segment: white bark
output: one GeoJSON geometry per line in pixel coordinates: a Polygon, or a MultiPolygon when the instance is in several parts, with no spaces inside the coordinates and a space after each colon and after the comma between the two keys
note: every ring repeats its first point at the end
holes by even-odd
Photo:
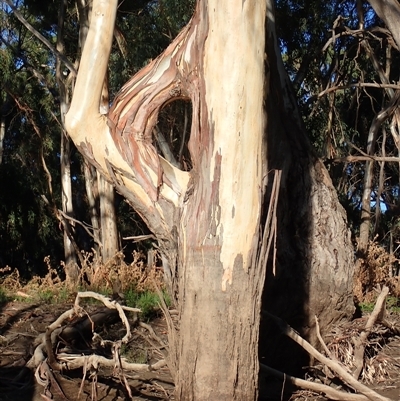
{"type": "Polygon", "coordinates": [[[213,219],[217,229],[214,235],[221,236],[221,261],[223,269],[223,275],[221,279],[221,288],[225,291],[234,278],[233,268],[238,254],[243,256],[243,270],[248,271],[252,265],[249,253],[252,249],[253,234],[257,233],[261,209],[261,189],[263,184],[262,151],[262,140],[265,128],[265,121],[263,117],[264,60],[265,44],[264,40],[253,40],[265,36],[265,22],[266,4],[257,5],[254,1],[240,2],[210,0],[208,7],[210,28],[204,50],[206,55],[204,64],[205,90],[208,115],[208,120],[213,126],[212,134],[214,138],[210,156],[211,165],[207,168],[210,182],[215,180],[216,163],[221,160],[219,183],[218,187],[221,209],[215,212],[213,219]]]}

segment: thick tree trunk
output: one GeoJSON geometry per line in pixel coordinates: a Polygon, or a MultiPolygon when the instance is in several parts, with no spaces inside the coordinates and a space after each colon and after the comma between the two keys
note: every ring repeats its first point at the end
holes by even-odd
{"type": "Polygon", "coordinates": [[[293,309],[301,315],[298,327],[313,326],[310,308],[327,323],[328,311],[336,321],[352,312],[351,299],[352,251],[344,215],[324,166],[314,157],[304,134],[282,65],[274,34],[273,5],[253,0],[199,0],[194,17],[168,48],[127,83],[116,97],[107,119],[99,114],[99,102],[109,54],[117,1],[94,1],[92,20],[77,79],[76,89],[67,120],[68,131],[80,150],[135,208],[142,216],[157,238],[164,257],[165,276],[180,315],[179,329],[170,331],[170,366],[175,378],[177,400],[256,400],[258,390],[258,345],[261,304],[269,252],[274,241],[277,248],[271,255],[270,290],[264,301],[270,311],[293,309]],[[182,97],[192,100],[193,116],[189,147],[193,168],[191,172],[183,172],[164,160],[152,145],[152,133],[160,109],[166,102],[182,97]],[[273,178],[272,169],[281,171],[274,176],[282,178],[279,205],[275,202],[279,186],[273,178]],[[286,283],[292,289],[296,299],[287,301],[291,294],[284,287],[286,283]],[[269,36],[265,42],[267,11],[269,36]]]}
{"type": "MultiPolygon", "coordinates": [[[[328,173],[322,163],[314,155],[304,130],[289,80],[282,63],[276,37],[273,13],[273,0],[268,2],[268,8],[271,12],[267,27],[268,42],[267,49],[268,92],[267,113],[268,155],[269,169],[280,169],[282,173],[277,219],[276,260],[269,263],[263,300],[263,308],[285,319],[312,343],[317,346],[315,331],[315,316],[318,317],[323,334],[329,331],[337,321],[351,318],[354,311],[352,292],[352,283],[354,268],[354,253],[347,224],[345,212],[340,204],[328,173]]],[[[263,320],[260,333],[260,356],[262,361],[285,371],[295,372],[309,362],[308,357],[288,339],[282,339],[271,320],[263,320]]]]}
{"type": "Polygon", "coordinates": [[[202,2],[193,22],[199,29],[206,28],[207,37],[199,55],[199,104],[194,106],[194,114],[199,117],[193,123],[189,145],[193,164],[193,194],[183,209],[179,233],[181,254],[178,270],[180,325],[176,349],[178,361],[176,375],[177,398],[181,400],[256,400],[258,385],[258,340],[262,289],[264,284],[265,268],[258,261],[261,241],[260,224],[263,220],[263,209],[266,174],[265,122],[263,105],[264,97],[264,60],[265,4],[255,1],[239,2],[217,1],[202,2]]]}

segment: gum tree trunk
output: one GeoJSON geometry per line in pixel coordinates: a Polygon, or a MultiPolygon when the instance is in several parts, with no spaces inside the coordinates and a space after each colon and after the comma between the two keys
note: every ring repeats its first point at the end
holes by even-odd
{"type": "MultiPolygon", "coordinates": [[[[252,0],[199,0],[193,18],[166,50],[123,86],[106,117],[99,114],[99,103],[111,45],[117,1],[94,0],[89,32],[83,53],[71,107],[66,117],[68,131],[80,151],[129,202],[143,218],[156,237],[163,256],[165,279],[179,313],[179,328],[171,328],[169,335],[169,365],[175,379],[177,400],[256,400],[258,393],[258,348],[261,304],[267,265],[279,267],[278,275],[298,278],[291,271],[290,261],[297,260],[306,273],[301,282],[308,297],[295,299],[304,314],[318,300],[318,310],[344,308],[342,315],[348,315],[352,282],[346,285],[351,266],[351,248],[343,214],[326,170],[312,155],[299,123],[292,115],[297,112],[289,93],[284,71],[279,69],[271,3],[252,0]],[[193,111],[189,148],[193,169],[189,172],[180,171],[160,156],[153,145],[152,133],[159,111],[166,102],[181,98],[191,99],[193,111]],[[322,297],[317,288],[319,281],[333,298],[322,297]],[[289,257],[285,260],[284,237],[289,241],[289,257]],[[299,215],[287,209],[297,202],[299,215]],[[295,247],[297,233],[306,235],[295,247]],[[311,276],[311,272],[320,272],[322,280],[311,276]],[[293,221],[288,219],[285,211],[294,215],[293,221]],[[281,245],[280,251],[268,252],[281,245]]],[[[273,284],[270,293],[276,292],[276,305],[283,302],[273,284]]],[[[269,301],[269,310],[276,309],[269,301]]]]}

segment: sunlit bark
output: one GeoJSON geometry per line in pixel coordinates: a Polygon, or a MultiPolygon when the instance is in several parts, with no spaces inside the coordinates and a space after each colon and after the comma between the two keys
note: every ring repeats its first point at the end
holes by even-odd
{"type": "MultiPolygon", "coordinates": [[[[272,34],[268,38],[268,54],[265,41],[266,19],[273,34],[273,5],[253,0],[200,0],[193,18],[166,50],[126,83],[117,96],[107,117],[99,114],[99,103],[110,50],[117,1],[94,1],[91,24],[83,54],[71,107],[66,119],[68,130],[78,148],[133,206],[157,238],[163,256],[165,277],[179,313],[179,329],[169,332],[169,365],[175,379],[177,400],[256,400],[258,390],[258,343],[261,305],[272,226],[280,228],[275,207],[268,211],[270,196],[277,196],[278,186],[272,187],[271,168],[283,171],[283,205],[280,210],[283,235],[277,236],[281,246],[286,235],[290,251],[306,273],[304,280],[310,308],[318,301],[318,312],[324,313],[324,306],[318,293],[319,278],[311,277],[310,272],[322,274],[324,289],[349,313],[348,277],[342,275],[343,269],[350,273],[351,246],[343,214],[324,166],[315,158],[301,130],[297,109],[279,60],[276,41],[272,34]],[[193,167],[190,172],[184,172],[164,160],[153,145],[152,133],[159,111],[168,102],[182,97],[192,102],[192,127],[188,146],[193,167]],[[298,215],[288,222],[284,206],[300,206],[298,215]],[[309,228],[297,247],[292,244],[303,224],[309,228]],[[334,271],[338,273],[332,289],[327,284],[334,271]],[[302,184],[307,192],[301,194],[302,184]],[[290,232],[292,220],[296,224],[290,232]]],[[[282,246],[279,268],[290,276],[292,268],[285,263],[285,250],[282,246]]],[[[306,314],[307,307],[299,302],[298,306],[306,314]]]]}

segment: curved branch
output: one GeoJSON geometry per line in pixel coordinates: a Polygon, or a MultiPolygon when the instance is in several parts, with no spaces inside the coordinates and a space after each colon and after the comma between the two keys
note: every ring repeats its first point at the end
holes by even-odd
{"type": "MultiPolygon", "coordinates": [[[[108,115],[108,122],[115,145],[125,160],[131,167],[139,184],[143,187],[153,202],[158,201],[159,189],[163,183],[170,187],[178,196],[182,195],[184,189],[175,177],[171,177],[163,168],[160,158],[152,142],[152,131],[156,125],[159,111],[168,102],[179,98],[194,99],[198,92],[196,67],[198,60],[197,46],[193,46],[193,43],[203,39],[196,29],[196,24],[189,23],[163,53],[155,59],[125,84],[116,97],[108,115]]],[[[177,170],[171,165],[171,171],[177,170]]]]}

